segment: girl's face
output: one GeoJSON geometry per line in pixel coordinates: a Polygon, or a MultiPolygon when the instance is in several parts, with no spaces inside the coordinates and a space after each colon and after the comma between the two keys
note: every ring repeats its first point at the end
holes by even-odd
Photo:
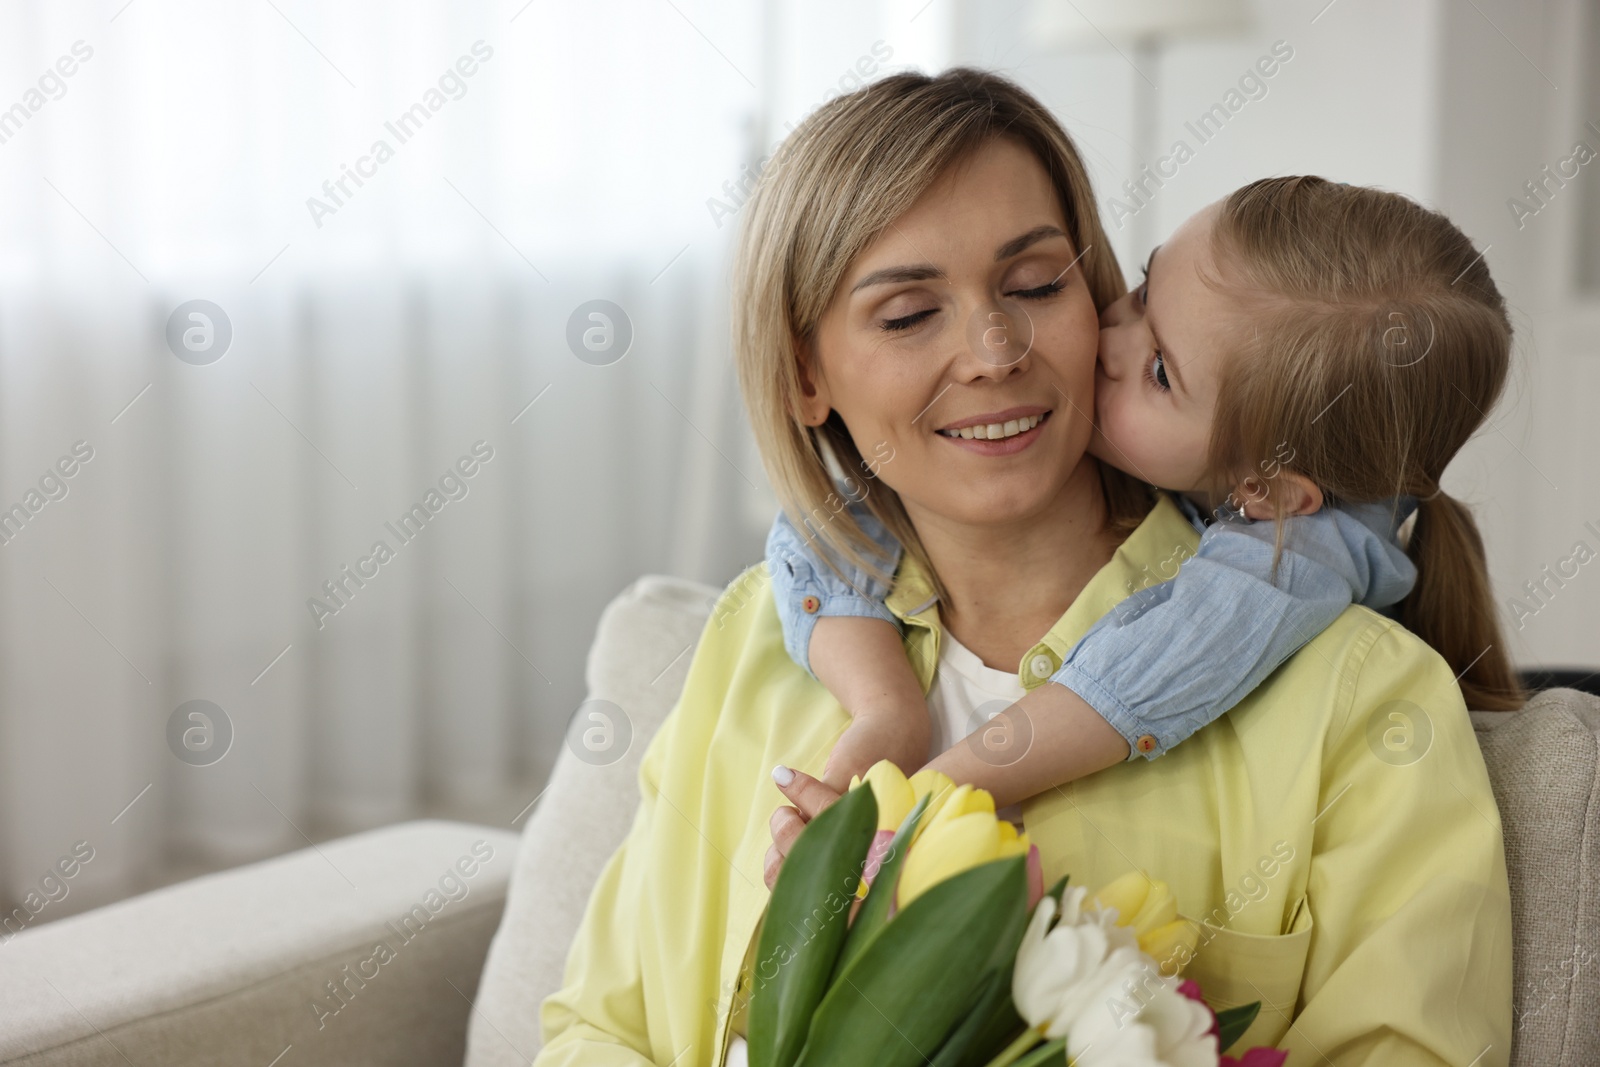
{"type": "Polygon", "coordinates": [[[1088,450],[1100,459],[1159,487],[1175,491],[1202,491],[1214,409],[1217,400],[1220,360],[1226,349],[1229,325],[1237,319],[1238,310],[1201,276],[1214,279],[1220,275],[1210,247],[1216,204],[1190,218],[1150,255],[1144,283],[1102,312],[1095,395],[1095,431],[1088,450]]]}
{"type": "Polygon", "coordinates": [[[813,426],[837,410],[867,463],[900,496],[915,520],[919,508],[969,525],[995,524],[1034,515],[1056,498],[1084,459],[1092,431],[1097,314],[1083,275],[1055,189],[1035,155],[1017,143],[1001,137],[949,171],[852,263],[803,356],[807,389],[801,416],[813,426]]]}

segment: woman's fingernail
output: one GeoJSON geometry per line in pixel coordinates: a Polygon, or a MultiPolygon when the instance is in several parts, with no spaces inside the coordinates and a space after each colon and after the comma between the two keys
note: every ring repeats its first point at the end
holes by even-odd
{"type": "Polygon", "coordinates": [[[772,773],[772,778],[781,788],[790,785],[794,779],[794,771],[781,764],[773,766],[772,773]]]}

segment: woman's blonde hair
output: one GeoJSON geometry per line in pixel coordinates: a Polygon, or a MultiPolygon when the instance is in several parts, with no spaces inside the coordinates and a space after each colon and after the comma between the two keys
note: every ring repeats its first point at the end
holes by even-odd
{"type": "MultiPolygon", "coordinates": [[[[812,338],[850,263],[950,168],[996,138],[1008,137],[1034,153],[1060,197],[1069,237],[1083,254],[1079,263],[1096,308],[1104,308],[1125,293],[1124,278],[1101,226],[1089,177],[1073,142],[1041,103],[1005,77],[958,67],[934,77],[914,72],[889,76],[822,106],[793,131],[763,172],[744,210],[732,285],[733,347],[741,388],[767,473],[781,504],[796,527],[844,558],[887,581],[886,569],[838,491],[823,452],[829,448],[846,477],[846,497],[861,501],[923,566],[941,597],[946,594],[896,493],[884,484],[871,493],[853,471],[874,475],[836,411],[818,428],[801,422],[801,367],[803,345],[812,338]]],[[[1144,517],[1152,503],[1149,486],[1101,463],[1110,527],[1125,534],[1144,517]]],[[[831,553],[823,551],[828,566],[839,569],[831,553]]]]}
{"type": "MultiPolygon", "coordinates": [[[[1439,488],[1444,468],[1480,426],[1501,394],[1509,369],[1512,332],[1504,302],[1478,249],[1448,218],[1396,193],[1294,175],[1256,181],[1232,193],[1222,204],[1212,232],[1213,251],[1227,288],[1247,306],[1250,327],[1222,367],[1209,456],[1218,485],[1231,485],[1246,470],[1269,486],[1280,464],[1317,484],[1331,503],[1381,501],[1407,493],[1420,501],[1405,549],[1418,570],[1416,585],[1400,606],[1399,621],[1436,649],[1456,671],[1469,708],[1508,711],[1525,700],[1503,644],[1491,595],[1483,544],[1469,509],[1439,488]]],[[[1282,494],[1273,494],[1281,520],[1282,494]]]]}

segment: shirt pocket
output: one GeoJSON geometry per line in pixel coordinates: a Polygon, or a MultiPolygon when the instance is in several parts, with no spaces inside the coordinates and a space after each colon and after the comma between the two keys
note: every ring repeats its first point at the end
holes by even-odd
{"type": "Polygon", "coordinates": [[[1287,1032],[1294,1017],[1314,924],[1308,899],[1302,898],[1296,908],[1287,933],[1276,936],[1243,933],[1223,927],[1203,925],[1195,956],[1181,975],[1196,982],[1211,1008],[1220,1011],[1260,1000],[1260,1011],[1249,1029],[1230,1049],[1235,1058],[1253,1046],[1275,1047],[1287,1032]]]}

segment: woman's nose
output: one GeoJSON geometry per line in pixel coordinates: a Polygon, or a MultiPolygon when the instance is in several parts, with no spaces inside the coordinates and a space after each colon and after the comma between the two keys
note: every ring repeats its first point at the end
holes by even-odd
{"type": "Polygon", "coordinates": [[[988,377],[998,381],[1026,363],[1033,342],[1033,325],[1025,311],[1015,306],[991,306],[981,307],[970,316],[962,341],[963,373],[968,377],[988,377]]]}

